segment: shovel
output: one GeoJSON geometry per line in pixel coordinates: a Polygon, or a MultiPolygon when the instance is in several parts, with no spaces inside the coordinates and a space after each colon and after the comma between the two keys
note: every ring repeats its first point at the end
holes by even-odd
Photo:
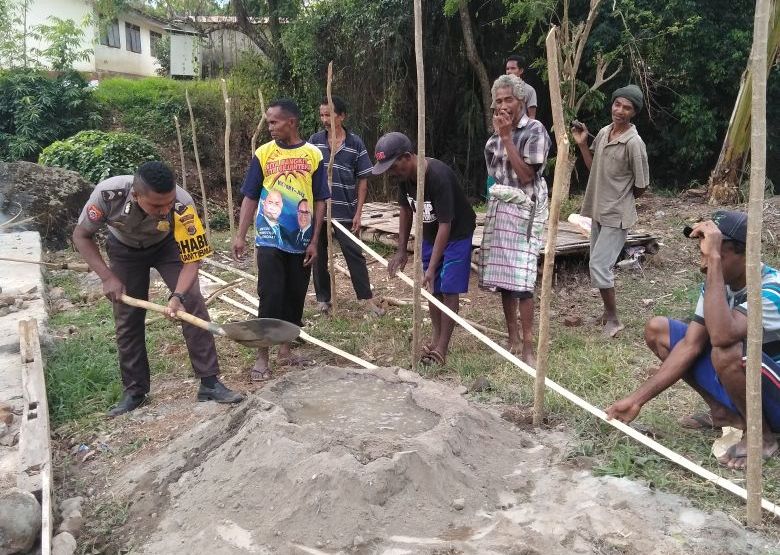
{"type": "MultiPolygon", "coordinates": [[[[298,337],[301,331],[299,327],[291,323],[277,319],[267,318],[252,319],[247,321],[220,325],[212,322],[206,321],[184,311],[177,311],[176,316],[181,320],[219,336],[225,337],[245,346],[254,348],[267,347],[276,344],[289,342],[298,337]]],[[[125,304],[135,307],[153,311],[163,314],[167,313],[166,307],[150,302],[123,295],[120,300],[125,304]]]]}

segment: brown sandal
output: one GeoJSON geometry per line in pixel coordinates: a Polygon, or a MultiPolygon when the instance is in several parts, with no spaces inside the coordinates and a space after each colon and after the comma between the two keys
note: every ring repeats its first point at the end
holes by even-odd
{"type": "Polygon", "coordinates": [[[272,378],[272,373],[270,368],[266,368],[262,370],[258,370],[253,367],[250,371],[250,383],[258,383],[267,381],[272,378]]]}
{"type": "Polygon", "coordinates": [[[446,360],[444,356],[439,352],[435,349],[433,349],[422,355],[420,359],[420,363],[424,366],[431,366],[436,365],[441,366],[445,364],[446,360]]]}

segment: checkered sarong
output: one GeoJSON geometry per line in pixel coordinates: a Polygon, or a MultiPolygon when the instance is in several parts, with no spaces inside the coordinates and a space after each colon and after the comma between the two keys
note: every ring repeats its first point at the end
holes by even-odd
{"type": "Polygon", "coordinates": [[[542,246],[542,235],[548,212],[547,205],[537,205],[533,215],[530,236],[528,231],[532,210],[525,206],[499,200],[492,196],[488,202],[486,217],[479,257],[480,280],[479,286],[485,288],[501,288],[509,291],[533,292],[536,280],[538,255],[542,246]]]}

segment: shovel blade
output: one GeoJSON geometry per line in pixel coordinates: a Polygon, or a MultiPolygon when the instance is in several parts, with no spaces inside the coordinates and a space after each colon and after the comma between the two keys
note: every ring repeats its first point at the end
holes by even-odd
{"type": "Polygon", "coordinates": [[[300,334],[300,328],[292,323],[272,318],[262,318],[245,321],[225,324],[221,326],[227,337],[245,346],[254,348],[267,347],[277,344],[289,342],[295,339],[300,334]]]}

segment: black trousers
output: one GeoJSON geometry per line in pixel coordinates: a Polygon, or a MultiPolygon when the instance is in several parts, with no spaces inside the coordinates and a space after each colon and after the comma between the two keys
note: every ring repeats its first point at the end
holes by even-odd
{"type": "MultiPolygon", "coordinates": [[[[180,259],[178,247],[172,235],[156,245],[147,248],[137,249],[126,246],[108,233],[107,249],[110,269],[124,283],[127,295],[148,301],[151,267],[157,270],[170,290],[174,292],[183,263],[180,259]]],[[[117,301],[113,306],[119,362],[124,390],[131,395],[140,395],[148,393],[150,388],[150,370],[145,340],[145,324],[146,310],[129,306],[117,301]]],[[[215,342],[211,333],[186,323],[182,323],[182,331],[188,350],[190,361],[195,375],[199,377],[215,376],[219,373],[215,342]]],[[[204,320],[210,319],[197,279],[183,302],[186,311],[204,320]]]]}
{"type": "Polygon", "coordinates": [[[302,327],[303,310],[311,274],[311,267],[303,267],[304,254],[292,254],[273,247],[257,247],[256,252],[258,271],[258,283],[257,288],[259,300],[259,317],[280,319],[302,327]]]}
{"type": "MultiPolygon", "coordinates": [[[[373,295],[370,286],[369,274],[364,256],[360,247],[352,241],[339,229],[334,226],[333,229],[335,237],[339,244],[349,270],[354,291],[359,300],[371,299],[373,295]]],[[[328,261],[327,252],[328,242],[327,227],[324,223],[321,227],[320,238],[318,244],[318,256],[315,262],[314,281],[316,297],[319,302],[331,302],[331,284],[328,269],[328,261]]],[[[344,225],[351,225],[350,222],[344,225]]]]}

